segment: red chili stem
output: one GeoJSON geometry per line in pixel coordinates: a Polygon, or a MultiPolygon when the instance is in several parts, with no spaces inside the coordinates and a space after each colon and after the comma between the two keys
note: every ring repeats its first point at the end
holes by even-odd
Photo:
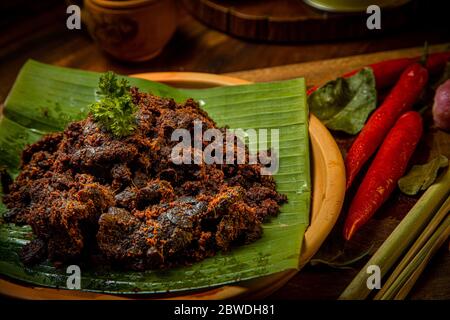
{"type": "Polygon", "coordinates": [[[379,208],[389,197],[395,188],[399,179],[404,175],[409,161],[421,137],[423,129],[422,119],[419,113],[414,111],[409,111],[401,116],[390,131],[369,168],[356,194],[351,203],[349,211],[344,228],[344,236],[346,240],[349,240],[359,228],[367,222],[379,208]]]}

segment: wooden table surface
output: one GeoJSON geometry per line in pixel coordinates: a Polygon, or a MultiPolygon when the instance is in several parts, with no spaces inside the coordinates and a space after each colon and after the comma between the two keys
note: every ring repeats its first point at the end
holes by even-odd
{"type": "MultiPolygon", "coordinates": [[[[19,70],[26,60],[31,58],[46,63],[88,70],[102,71],[111,70],[125,74],[156,71],[189,71],[219,73],[232,73],[256,80],[274,79],[267,74],[270,70],[245,73],[240,71],[255,69],[369,53],[373,52],[420,46],[427,40],[430,44],[450,41],[450,29],[426,23],[409,27],[404,30],[369,39],[321,43],[285,44],[273,44],[244,41],[210,29],[198,22],[187,14],[184,9],[179,8],[179,24],[176,34],[160,55],[151,61],[137,64],[118,62],[105,55],[93,42],[84,29],[72,31],[65,28],[65,6],[58,1],[45,0],[42,5],[8,15],[0,12],[0,101],[4,101],[19,70]]],[[[356,274],[358,268],[343,270],[307,266],[286,285],[270,297],[274,299],[335,299],[356,274]]],[[[450,299],[450,257],[448,248],[442,248],[430,264],[411,293],[410,299],[450,299]]]]}

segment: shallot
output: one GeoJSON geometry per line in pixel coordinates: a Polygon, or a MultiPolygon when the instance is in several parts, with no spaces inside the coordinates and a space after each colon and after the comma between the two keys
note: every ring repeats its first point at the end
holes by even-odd
{"type": "Polygon", "coordinates": [[[434,99],[434,102],[432,110],[434,123],[438,128],[448,131],[450,131],[450,79],[449,79],[437,88],[434,99]]]}

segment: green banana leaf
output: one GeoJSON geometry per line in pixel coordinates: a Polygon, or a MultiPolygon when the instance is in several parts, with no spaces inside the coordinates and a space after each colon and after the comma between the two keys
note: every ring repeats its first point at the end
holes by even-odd
{"type": "MultiPolygon", "coordinates": [[[[226,125],[232,128],[257,128],[280,129],[279,170],[275,176],[278,191],[288,196],[288,203],[282,206],[280,215],[265,224],[262,238],[251,244],[237,247],[193,265],[166,270],[151,270],[143,272],[128,272],[99,268],[93,269],[81,269],[81,290],[114,293],[158,293],[205,288],[263,276],[290,269],[297,269],[303,236],[308,224],[311,192],[310,178],[308,123],[308,114],[304,78],[285,81],[203,89],[177,89],[162,84],[140,79],[128,78],[131,84],[143,91],[166,97],[171,97],[180,102],[189,97],[199,101],[201,105],[220,126],[226,125]]],[[[18,174],[20,153],[24,146],[37,140],[45,133],[64,129],[68,122],[86,117],[88,105],[97,99],[96,94],[99,73],[56,67],[29,60],[22,68],[6,101],[0,123],[0,166],[4,166],[13,177],[18,174]]],[[[2,223],[0,227],[0,274],[19,280],[37,285],[66,288],[67,275],[65,267],[56,268],[49,261],[33,267],[26,267],[19,261],[18,252],[33,236],[30,227],[2,223]]],[[[1,204],[0,210],[4,212],[6,208],[1,204]]]]}

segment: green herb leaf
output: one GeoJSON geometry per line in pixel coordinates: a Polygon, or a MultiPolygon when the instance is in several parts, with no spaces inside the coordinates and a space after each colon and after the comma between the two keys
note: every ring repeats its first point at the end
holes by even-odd
{"type": "Polygon", "coordinates": [[[102,96],[101,100],[91,105],[90,106],[90,111],[96,121],[98,122],[115,136],[120,138],[129,135],[135,129],[136,123],[135,113],[137,109],[132,100],[130,92],[130,87],[128,81],[124,79],[118,80],[116,76],[113,72],[107,72],[100,77],[99,82],[99,89],[97,93],[102,96]]]}
{"type": "Polygon", "coordinates": [[[372,70],[368,68],[365,68],[350,78],[337,78],[336,80],[330,81],[323,86],[319,88],[308,97],[309,110],[316,115],[329,129],[341,131],[351,134],[357,134],[363,127],[369,115],[376,107],[377,98],[375,84],[375,79],[372,70]]]}
{"type": "Polygon", "coordinates": [[[441,168],[448,166],[448,160],[445,156],[441,155],[423,165],[414,165],[408,173],[398,181],[398,186],[402,192],[408,195],[413,195],[417,194],[421,190],[425,190],[436,180],[438,171],[441,168]]]}
{"type": "Polygon", "coordinates": [[[373,249],[373,244],[371,247],[356,255],[350,255],[345,253],[344,250],[340,250],[337,255],[328,259],[315,258],[310,260],[310,266],[324,265],[336,269],[353,269],[352,265],[356,263],[366,257],[366,256],[370,255],[373,249]]]}

